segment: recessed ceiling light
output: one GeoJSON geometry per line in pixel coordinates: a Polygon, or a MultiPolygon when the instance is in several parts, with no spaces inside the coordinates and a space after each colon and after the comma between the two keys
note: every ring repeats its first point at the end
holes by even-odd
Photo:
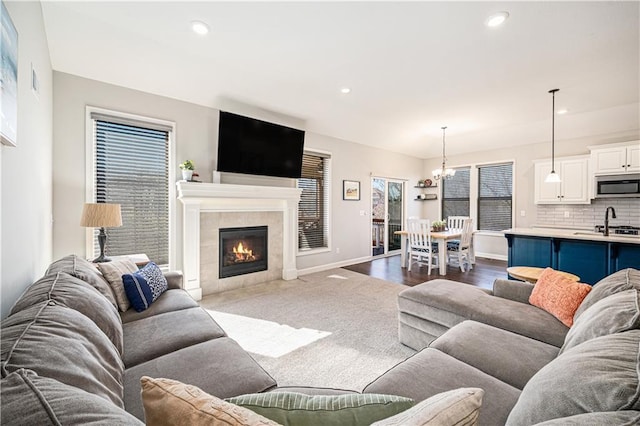
{"type": "Polygon", "coordinates": [[[560,109],[556,111],[557,114],[562,115],[567,113],[569,111],[566,109],[560,109]]]}
{"type": "Polygon", "coordinates": [[[200,35],[206,35],[209,31],[209,26],[205,23],[201,21],[194,21],[190,24],[192,24],[192,30],[196,33],[200,35]]]}
{"type": "Polygon", "coordinates": [[[501,11],[503,12],[498,12],[489,16],[486,21],[485,24],[489,27],[497,27],[501,25],[508,19],[509,15],[509,13],[505,11],[501,11]]]}
{"type": "Polygon", "coordinates": [[[344,87],[340,89],[340,92],[344,94],[347,94],[351,92],[351,89],[347,87],[344,87]]]}

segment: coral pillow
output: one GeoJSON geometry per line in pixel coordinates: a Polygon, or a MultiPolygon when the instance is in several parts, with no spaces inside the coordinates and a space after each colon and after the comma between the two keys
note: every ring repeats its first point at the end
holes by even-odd
{"type": "Polygon", "coordinates": [[[557,271],[547,267],[542,273],[537,281],[528,302],[552,314],[565,325],[569,327],[573,326],[573,318],[574,314],[586,296],[593,288],[589,285],[573,281],[557,271]]]}

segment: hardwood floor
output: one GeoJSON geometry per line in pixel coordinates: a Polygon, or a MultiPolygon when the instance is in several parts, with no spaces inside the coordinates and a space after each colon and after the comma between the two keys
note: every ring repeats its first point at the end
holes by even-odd
{"type": "Polygon", "coordinates": [[[471,271],[461,272],[459,267],[448,266],[446,276],[440,276],[437,269],[432,269],[431,275],[427,275],[427,268],[414,264],[410,273],[405,268],[401,268],[400,259],[400,255],[381,258],[371,261],[344,267],[345,269],[409,286],[414,286],[423,282],[432,280],[442,278],[463,282],[483,288],[491,289],[495,278],[507,278],[506,268],[508,262],[482,258],[476,258],[476,263],[471,271]]]}

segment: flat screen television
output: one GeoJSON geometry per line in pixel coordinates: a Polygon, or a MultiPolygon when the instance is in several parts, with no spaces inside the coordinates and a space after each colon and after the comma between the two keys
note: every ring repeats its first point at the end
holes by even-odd
{"type": "Polygon", "coordinates": [[[304,131],[226,112],[221,111],[219,122],[218,154],[217,171],[289,178],[300,178],[304,145],[304,131]]]}

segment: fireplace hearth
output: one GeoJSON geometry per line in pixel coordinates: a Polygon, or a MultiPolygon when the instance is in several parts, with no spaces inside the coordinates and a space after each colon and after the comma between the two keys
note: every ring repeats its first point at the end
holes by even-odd
{"type": "Polygon", "coordinates": [[[225,228],[219,229],[219,278],[224,278],[256,272],[263,271],[268,269],[268,226],[255,226],[253,227],[225,228]]]}

